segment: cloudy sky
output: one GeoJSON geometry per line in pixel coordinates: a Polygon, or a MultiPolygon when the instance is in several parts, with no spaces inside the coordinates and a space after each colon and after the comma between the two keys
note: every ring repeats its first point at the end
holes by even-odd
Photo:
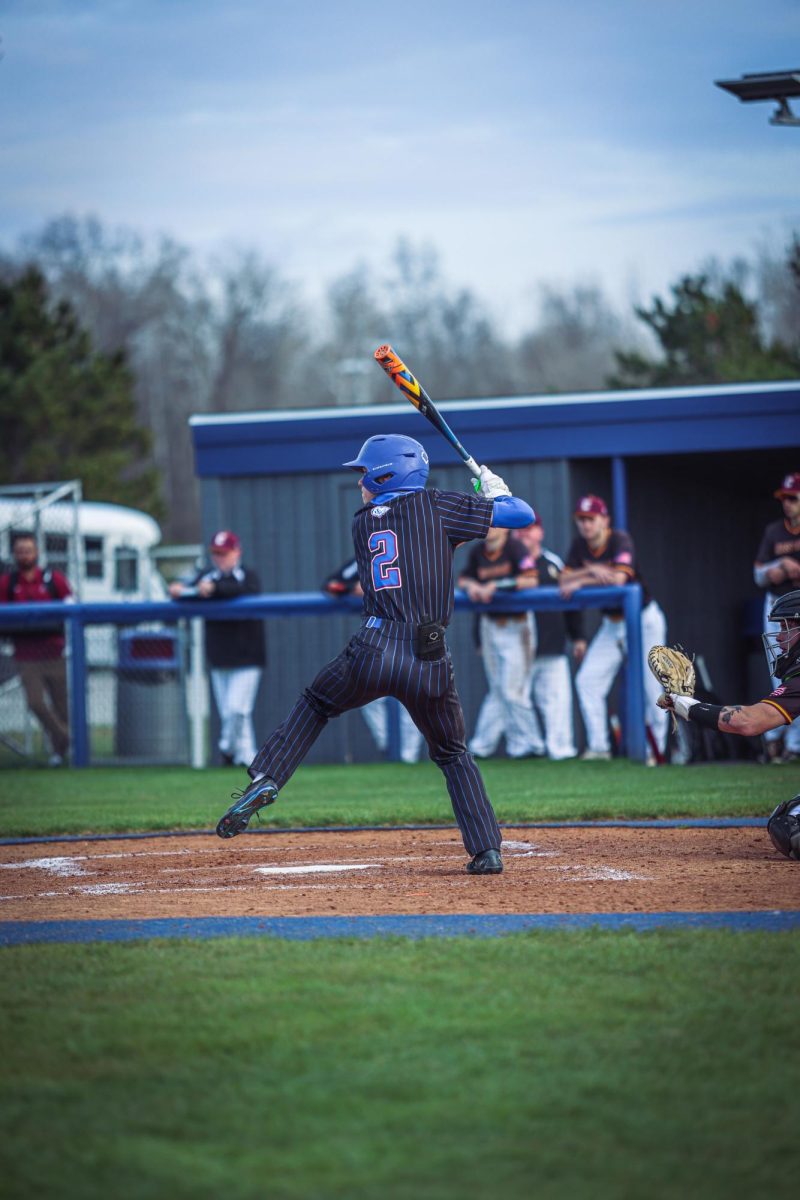
{"type": "Polygon", "coordinates": [[[800,68],[800,0],[407,0],[391,5],[377,0],[67,0],[0,0],[0,247],[10,247],[50,217],[68,212],[151,233],[165,232],[203,251],[254,244],[313,299],[333,277],[363,261],[382,270],[399,235],[436,247],[449,281],[473,287],[510,331],[527,318],[538,284],[599,283],[617,300],[646,299],[710,256],[750,255],[764,241],[779,249],[792,228],[800,228],[800,129],[771,127],[769,103],[744,105],[712,84],[751,71],[800,68]]]}

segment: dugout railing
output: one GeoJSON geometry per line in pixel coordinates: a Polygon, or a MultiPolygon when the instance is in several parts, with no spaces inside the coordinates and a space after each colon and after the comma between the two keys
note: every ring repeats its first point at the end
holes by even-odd
{"type": "MultiPolygon", "coordinates": [[[[189,621],[193,645],[200,645],[203,619],[242,619],[331,615],[360,611],[360,598],[333,599],[318,593],[281,593],[242,597],[234,600],[92,603],[49,603],[3,605],[0,611],[0,623],[6,637],[16,629],[31,629],[63,621],[67,629],[69,653],[69,688],[72,766],[88,767],[91,760],[87,708],[88,667],[86,642],[87,628],[99,624],[119,627],[171,625],[189,621]]],[[[641,627],[642,591],[638,583],[621,587],[584,587],[566,601],[556,588],[541,588],[498,594],[490,605],[472,604],[463,592],[456,591],[455,606],[460,611],[504,613],[528,611],[557,611],[621,607],[624,614],[628,650],[624,667],[624,732],[627,757],[643,763],[647,757],[647,744],[644,714],[643,649],[641,627]]],[[[203,738],[196,719],[186,731],[191,745],[189,760],[194,767],[206,765],[199,747],[203,738]]],[[[191,656],[195,664],[203,662],[201,653],[191,656]]]]}

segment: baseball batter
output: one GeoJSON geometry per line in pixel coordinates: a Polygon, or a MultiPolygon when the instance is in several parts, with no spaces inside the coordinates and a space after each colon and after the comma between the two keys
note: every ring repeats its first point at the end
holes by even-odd
{"type": "MultiPolygon", "coordinates": [[[[783,517],[769,524],[763,534],[754,566],[754,578],[757,586],[765,590],[764,615],[764,633],[775,633],[777,628],[768,615],[778,598],[796,589],[800,584],[800,473],[790,473],[784,477],[781,485],[773,495],[782,502],[783,517]]],[[[788,729],[778,727],[764,733],[770,760],[779,762],[781,758],[792,759],[800,755],[800,721],[794,721],[788,729]],[[783,750],[781,755],[781,744],[784,733],[783,750]]],[[[778,679],[773,679],[774,686],[778,687],[778,679]]]]}
{"type": "Polygon", "coordinates": [[[298,700],[289,715],[265,741],[248,769],[252,782],[218,822],[217,833],[225,839],[243,831],[254,813],[274,801],[330,718],[389,694],[403,703],[427,742],[430,758],[441,768],[464,844],[471,857],[466,868],[471,875],[498,874],[503,870],[500,831],[478,768],[466,748],[463,712],[455,686],[452,662],[444,637],[454,606],[453,553],[460,543],[485,536],[491,526],[520,527],[534,519],[530,505],[512,496],[503,481],[486,467],[480,467],[481,495],[425,489],[429,470],[427,453],[416,440],[402,435],[378,435],[367,440],[356,458],[343,465],[356,472],[363,503],[354,516],[352,530],[360,581],[364,592],[364,621],[341,654],[324,667],[298,700]]]}
{"type": "MultiPolygon", "coordinates": [[[[505,735],[507,755],[512,758],[523,758],[542,751],[536,747],[540,741],[530,696],[530,674],[536,652],[535,629],[532,613],[481,613],[478,619],[478,640],[489,690],[480,707],[474,734],[469,744],[470,753],[481,758],[493,756],[505,735]]],[[[492,527],[483,542],[472,547],[467,565],[457,581],[473,603],[490,603],[499,588],[526,588],[534,585],[534,576],[521,565],[527,554],[522,544],[510,539],[508,528],[492,527]]]]}
{"type": "MultiPolygon", "coordinates": [[[[579,499],[574,516],[578,534],[571,544],[559,585],[561,593],[567,599],[584,586],[619,586],[634,582],[640,583],[643,590],[642,627],[643,647],[666,642],[666,623],[662,610],[649,593],[636,564],[633,540],[626,531],[612,528],[606,504],[602,498],[589,494],[579,499]]],[[[580,665],[575,681],[588,744],[582,758],[586,760],[610,759],[610,749],[606,699],[626,654],[626,634],[623,609],[603,609],[601,625],[588,648],[585,638],[578,638],[573,645],[574,658],[580,665]]],[[[668,722],[665,712],[657,704],[661,689],[649,670],[645,670],[645,721],[657,749],[662,753],[666,746],[668,722]]]]}

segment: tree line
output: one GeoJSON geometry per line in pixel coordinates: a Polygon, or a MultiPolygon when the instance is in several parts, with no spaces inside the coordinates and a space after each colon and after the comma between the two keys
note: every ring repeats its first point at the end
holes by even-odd
{"type": "Polygon", "coordinates": [[[199,535],[198,493],[187,421],[191,414],[386,402],[386,378],[370,364],[374,347],[388,338],[424,373],[426,385],[437,399],[560,393],[589,390],[800,378],[800,235],[792,235],[781,253],[762,249],[752,261],[712,262],[675,282],[668,296],[620,314],[599,286],[546,287],[532,301],[530,327],[514,338],[504,335],[478,295],[445,281],[435,251],[400,240],[381,273],[360,264],[331,283],[319,312],[259,252],[241,249],[208,262],[170,238],[147,240],[131,230],[110,230],[97,219],[66,216],[51,221],[0,259],[0,416],[5,434],[0,447],[0,482],[13,483],[80,477],[87,498],[130,504],[160,517],[168,541],[195,541],[199,535]]]}

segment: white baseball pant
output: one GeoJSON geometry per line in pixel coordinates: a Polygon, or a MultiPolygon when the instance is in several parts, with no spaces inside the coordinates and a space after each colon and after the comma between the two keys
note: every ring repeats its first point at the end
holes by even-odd
{"type": "MultiPolygon", "coordinates": [[[[784,750],[796,754],[800,754],[800,717],[790,725],[781,725],[764,733],[765,740],[769,741],[778,740],[785,735],[784,750]]],[[[779,631],[781,627],[779,622],[770,621],[768,617],[769,612],[778,599],[776,595],[767,592],[765,599],[763,618],[764,633],[773,633],[779,631]]],[[[773,688],[779,688],[781,681],[773,676],[772,681],[773,688]]]]}
{"type": "Polygon", "coordinates": [[[480,619],[480,634],[482,657],[489,690],[480,708],[473,737],[469,745],[470,752],[479,757],[490,757],[497,749],[504,734],[507,754],[511,757],[520,757],[541,752],[542,738],[532,706],[530,691],[531,671],[536,649],[536,632],[532,613],[526,613],[523,620],[498,620],[482,615],[480,619]]]}
{"type": "Polygon", "coordinates": [[[534,719],[537,736],[535,753],[546,753],[551,760],[560,760],[575,757],[577,753],[574,736],[572,689],[569,661],[566,655],[536,656],[531,669],[531,686],[534,709],[534,719]],[[544,737],[541,733],[542,723],[544,727],[544,737]]]}
{"type": "Polygon", "coordinates": [[[252,718],[252,713],[263,669],[259,667],[241,667],[237,668],[211,668],[212,687],[220,721],[219,749],[222,754],[233,758],[235,763],[246,766],[254,759],[257,749],[252,718]]]}
{"type": "MultiPolygon", "coordinates": [[[[624,620],[616,620],[604,615],[599,629],[590,644],[575,678],[576,689],[586,731],[588,750],[605,753],[610,749],[608,726],[607,697],[626,654],[626,629],[624,620]]],[[[645,722],[649,727],[660,750],[665,751],[668,734],[668,713],[657,706],[656,702],[663,690],[647,666],[647,653],[652,645],[666,643],[666,622],[663,612],[654,599],[642,611],[641,621],[644,658],[645,722]]]]}
{"type": "Polygon", "coordinates": [[[389,705],[395,702],[399,708],[400,740],[400,757],[403,762],[410,763],[418,761],[420,749],[424,739],[405,707],[391,697],[381,697],[362,707],[361,713],[378,747],[383,753],[387,751],[389,739],[389,705]]]}

